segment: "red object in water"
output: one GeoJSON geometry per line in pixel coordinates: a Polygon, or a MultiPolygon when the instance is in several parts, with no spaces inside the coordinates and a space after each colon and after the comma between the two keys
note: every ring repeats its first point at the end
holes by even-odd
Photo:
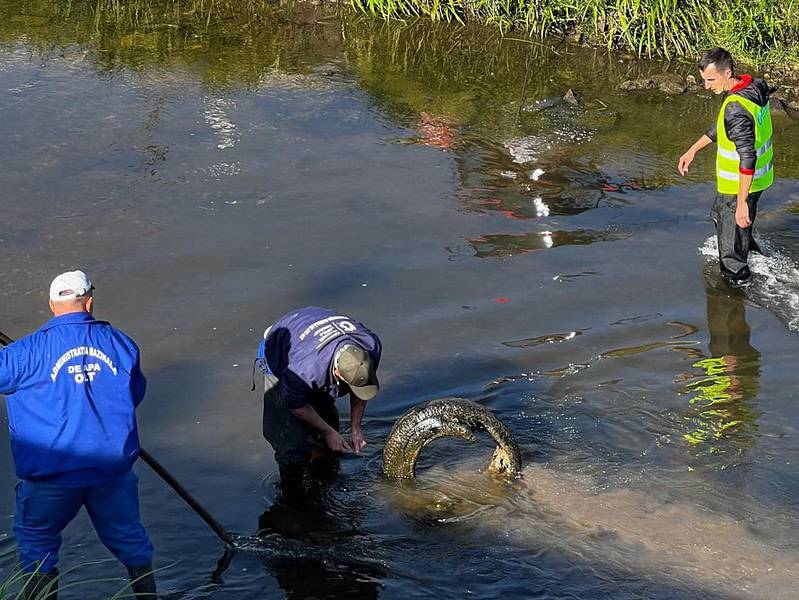
{"type": "Polygon", "coordinates": [[[451,149],[458,143],[458,134],[453,125],[444,117],[439,117],[426,112],[421,112],[417,124],[417,129],[420,135],[420,142],[425,145],[446,150],[451,149]]]}
{"type": "Polygon", "coordinates": [[[505,304],[503,303],[507,303],[511,300],[507,297],[499,297],[494,299],[495,302],[505,304]]]}
{"type": "Polygon", "coordinates": [[[519,216],[515,214],[512,210],[502,210],[501,213],[503,214],[508,218],[516,220],[525,220],[524,217],[519,216]]]}

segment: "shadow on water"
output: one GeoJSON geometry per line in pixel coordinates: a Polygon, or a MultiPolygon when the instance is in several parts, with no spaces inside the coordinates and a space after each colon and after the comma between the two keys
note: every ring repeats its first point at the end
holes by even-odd
{"type": "Polygon", "coordinates": [[[278,545],[290,540],[298,540],[322,549],[322,557],[309,556],[304,547],[300,546],[295,557],[276,557],[264,562],[267,571],[273,575],[288,598],[303,598],[316,596],[322,598],[339,598],[345,595],[367,598],[377,598],[382,587],[381,581],[389,575],[388,568],[379,561],[369,559],[368,534],[360,530],[362,508],[355,504],[348,507],[336,506],[334,499],[326,499],[322,493],[315,498],[309,498],[303,503],[288,504],[278,499],[258,517],[258,537],[272,537],[278,545]],[[313,578],[308,577],[308,573],[315,573],[313,578]]]}
{"type": "Polygon", "coordinates": [[[375,558],[367,533],[359,528],[363,510],[357,505],[346,506],[327,491],[336,481],[336,475],[329,474],[326,479],[306,486],[307,497],[287,503],[282,497],[269,493],[271,505],[258,517],[255,535],[239,537],[236,550],[226,549],[210,578],[211,583],[223,589],[226,574],[237,554],[244,553],[260,560],[266,573],[273,577],[287,598],[337,598],[349,594],[359,598],[377,598],[383,586],[382,582],[389,574],[388,567],[375,558]]]}

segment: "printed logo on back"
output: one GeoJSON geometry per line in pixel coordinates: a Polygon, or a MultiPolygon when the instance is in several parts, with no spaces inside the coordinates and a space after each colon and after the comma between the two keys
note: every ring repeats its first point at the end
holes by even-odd
{"type": "Polygon", "coordinates": [[[92,347],[80,346],[71,349],[66,352],[56,361],[51,371],[51,380],[55,382],[60,372],[66,363],[76,358],[83,357],[88,357],[96,359],[96,361],[82,364],[71,365],[67,366],[67,373],[72,376],[76,383],[80,384],[93,381],[96,375],[103,370],[100,363],[105,364],[115,377],[118,371],[116,367],[108,356],[100,350],[92,347]]]}
{"type": "Polygon", "coordinates": [[[312,334],[317,341],[316,349],[319,350],[333,340],[353,332],[357,331],[357,326],[353,323],[345,316],[333,316],[315,322],[307,327],[300,335],[300,340],[303,341],[307,336],[312,334]]]}

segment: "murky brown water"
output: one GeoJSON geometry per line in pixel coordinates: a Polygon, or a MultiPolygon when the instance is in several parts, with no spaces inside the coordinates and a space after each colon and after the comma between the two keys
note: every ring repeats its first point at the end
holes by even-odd
{"type": "MultiPolygon", "coordinates": [[[[319,12],[272,9],[267,13],[202,8],[179,17],[153,9],[134,24],[86,5],[8,0],[0,5],[0,194],[5,226],[0,232],[0,330],[17,337],[46,320],[46,287],[55,272],[85,266],[98,285],[98,313],[130,332],[142,346],[151,386],[139,416],[143,442],[231,530],[248,534],[269,526],[271,550],[259,556],[236,555],[221,574],[215,570],[223,550],[205,526],[154,476],[141,466],[143,515],[157,547],[160,584],[167,598],[363,597],[676,598],[790,598],[796,585],[799,525],[794,322],[799,299],[796,239],[799,159],[794,121],[775,119],[779,181],[762,201],[757,227],[771,254],[756,262],[756,284],[744,293],[730,292],[718,280],[709,253],[712,154],[701,157],[686,180],[675,175],[677,158],[714,117],[719,101],[695,90],[677,98],[617,91],[621,77],[663,70],[667,66],[563,45],[551,49],[479,32],[420,24],[402,28],[319,12]],[[260,430],[260,396],[249,391],[251,363],[262,327],[290,308],[307,304],[333,306],[358,317],[384,338],[383,394],[367,411],[367,456],[345,462],[316,512],[288,513],[272,505],[274,465],[260,430]],[[475,474],[489,450],[442,442],[422,457],[422,479],[411,489],[390,487],[379,477],[381,445],[394,419],[417,402],[448,395],[463,395],[492,407],[519,437],[527,467],[523,480],[508,488],[475,474]],[[583,100],[579,110],[557,100],[571,87],[583,100]]],[[[61,564],[71,567],[108,556],[83,516],[66,531],[61,564]]],[[[0,507],[5,535],[3,569],[12,568],[13,468],[3,441],[0,507]]],[[[114,562],[84,566],[66,576],[71,582],[124,573],[114,562]]],[[[65,599],[110,596],[119,586],[112,582],[64,590],[65,599]]]]}

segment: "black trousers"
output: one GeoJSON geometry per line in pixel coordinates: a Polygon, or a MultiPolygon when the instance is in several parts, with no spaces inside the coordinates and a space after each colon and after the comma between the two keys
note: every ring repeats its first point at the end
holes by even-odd
{"type": "Polygon", "coordinates": [[[743,230],[736,224],[735,215],[737,203],[737,196],[731,195],[717,194],[711,213],[716,229],[721,273],[724,278],[734,283],[746,282],[752,276],[747,262],[750,251],[761,252],[752,235],[758,204],[762,191],[749,194],[747,201],[751,225],[743,230]]]}
{"type": "MultiPolygon", "coordinates": [[[[295,416],[287,406],[280,391],[279,380],[271,375],[265,375],[264,380],[265,386],[263,420],[263,435],[274,449],[276,462],[282,467],[300,464],[304,465],[310,462],[313,448],[312,437],[324,447],[325,443],[320,437],[318,433],[295,416]]],[[[309,395],[309,403],[326,423],[338,431],[340,427],[339,415],[333,398],[322,393],[309,395]]]]}
{"type": "MultiPolygon", "coordinates": [[[[325,446],[325,442],[318,433],[295,416],[287,406],[280,390],[279,380],[271,375],[265,375],[264,382],[265,386],[263,420],[263,435],[272,446],[279,469],[281,493],[284,501],[292,503],[308,500],[310,491],[305,486],[306,474],[316,480],[330,480],[338,473],[338,463],[334,455],[326,453],[315,459],[313,440],[321,446],[325,446]]],[[[309,403],[326,423],[338,431],[340,427],[339,415],[333,398],[322,393],[309,395],[309,403]]]]}

